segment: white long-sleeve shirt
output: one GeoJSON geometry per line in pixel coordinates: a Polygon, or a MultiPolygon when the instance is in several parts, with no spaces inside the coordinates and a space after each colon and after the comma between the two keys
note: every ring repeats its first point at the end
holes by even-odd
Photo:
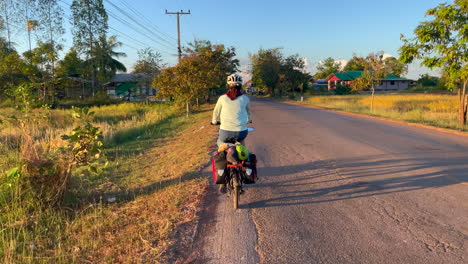
{"type": "Polygon", "coordinates": [[[221,122],[220,129],[230,131],[242,131],[247,130],[247,124],[250,120],[250,102],[249,98],[245,95],[239,96],[235,100],[231,100],[227,95],[221,95],[218,100],[213,113],[212,123],[221,122]]]}

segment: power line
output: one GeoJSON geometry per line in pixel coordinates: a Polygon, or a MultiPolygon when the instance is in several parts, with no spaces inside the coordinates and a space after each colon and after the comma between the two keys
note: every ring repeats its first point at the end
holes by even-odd
{"type": "Polygon", "coordinates": [[[121,3],[131,11],[138,17],[140,17],[144,20],[156,31],[161,34],[166,36],[174,41],[177,41],[177,39],[166,33],[160,30],[160,28],[154,24],[145,16],[142,13],[135,9],[129,4],[124,0],[120,0],[121,3]]]}
{"type": "MultiPolygon", "coordinates": [[[[131,24],[127,21],[125,19],[121,18],[109,10],[106,10],[106,11],[110,17],[111,17],[125,26],[129,27],[130,28],[139,34],[152,41],[153,42],[157,43],[159,45],[164,47],[168,49],[172,49],[172,47],[153,38],[144,33],[138,28],[131,24]]],[[[68,3],[63,0],[58,0],[61,2],[67,5],[71,6],[72,5],[68,3]]],[[[167,54],[169,54],[171,53],[161,50],[163,52],[167,54]]],[[[114,30],[116,29],[114,28],[113,28],[114,30]]]]}
{"type": "MultiPolygon", "coordinates": [[[[151,47],[151,45],[149,45],[132,37],[131,36],[124,33],[114,28],[109,26],[109,28],[116,32],[117,34],[121,34],[124,37],[130,40],[132,40],[136,43],[140,44],[141,46],[146,48],[147,47],[151,47]]],[[[161,52],[169,55],[173,55],[172,54],[163,50],[158,50],[161,52]]]]}
{"type": "Polygon", "coordinates": [[[109,0],[104,0],[125,16],[132,21],[137,25],[148,32],[153,35],[160,40],[165,42],[169,44],[170,45],[174,44],[173,43],[163,38],[147,27],[138,21],[124,10],[109,0]]]}
{"type": "Polygon", "coordinates": [[[117,35],[121,35],[133,41],[134,41],[134,42],[146,47],[151,46],[147,44],[130,36],[125,33],[110,26],[108,27],[115,32],[116,32],[117,35]]]}
{"type": "Polygon", "coordinates": [[[156,43],[169,49],[173,48],[172,47],[153,38],[142,32],[142,31],[131,24],[129,23],[125,20],[119,17],[108,10],[108,14],[113,18],[124,25],[132,29],[136,32],[145,37],[156,43]]]}

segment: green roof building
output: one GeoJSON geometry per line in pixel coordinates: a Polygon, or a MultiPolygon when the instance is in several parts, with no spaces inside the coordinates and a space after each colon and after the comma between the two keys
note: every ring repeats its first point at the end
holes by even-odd
{"type": "Polygon", "coordinates": [[[149,97],[155,95],[156,91],[151,85],[151,77],[144,74],[127,74],[116,74],[109,83],[106,84],[107,88],[107,92],[110,96],[130,101],[143,101],[148,100],[149,97]]]}
{"type": "MultiPolygon", "coordinates": [[[[355,79],[359,78],[362,75],[363,71],[341,71],[343,72],[338,72],[330,74],[326,80],[328,83],[328,90],[330,91],[335,89],[337,85],[351,85],[355,79]]],[[[375,90],[401,90],[408,89],[412,80],[396,76],[397,75],[390,74],[381,80],[380,85],[375,90]]]]}

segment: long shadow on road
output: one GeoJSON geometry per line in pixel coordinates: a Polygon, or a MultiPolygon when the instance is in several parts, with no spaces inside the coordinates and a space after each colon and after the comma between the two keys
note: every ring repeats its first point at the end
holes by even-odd
{"type": "MultiPolygon", "coordinates": [[[[247,206],[251,208],[258,208],[330,202],[385,194],[412,191],[429,188],[436,188],[468,182],[468,155],[464,152],[451,152],[449,157],[442,158],[436,153],[426,153],[416,158],[396,158],[397,154],[372,156],[349,160],[323,160],[307,163],[288,166],[260,168],[259,172],[265,179],[265,183],[261,183],[257,188],[271,188],[272,192],[276,192],[278,197],[252,202],[247,206]],[[339,175],[333,178],[332,175],[339,175]]],[[[405,156],[410,153],[401,153],[405,156]]]]}

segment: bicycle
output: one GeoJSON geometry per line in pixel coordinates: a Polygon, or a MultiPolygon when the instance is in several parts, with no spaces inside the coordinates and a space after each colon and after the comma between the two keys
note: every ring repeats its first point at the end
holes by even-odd
{"type": "Polygon", "coordinates": [[[227,182],[228,181],[227,185],[229,193],[233,198],[233,205],[234,209],[237,209],[239,204],[240,195],[243,191],[242,187],[243,181],[243,164],[241,163],[239,164],[228,164],[227,166],[229,171],[228,178],[227,182]]]}
{"type": "MultiPolygon", "coordinates": [[[[238,209],[239,205],[240,196],[243,192],[242,186],[244,181],[244,161],[240,161],[235,163],[227,162],[227,172],[226,184],[228,195],[233,197],[233,205],[234,209],[238,209]]],[[[232,137],[234,138],[229,138],[224,141],[228,144],[233,147],[235,144],[239,142],[238,138],[232,137]]],[[[249,127],[248,130],[250,132],[254,131],[254,128],[249,127]]],[[[214,125],[220,125],[219,121],[218,123],[214,125]]]]}

